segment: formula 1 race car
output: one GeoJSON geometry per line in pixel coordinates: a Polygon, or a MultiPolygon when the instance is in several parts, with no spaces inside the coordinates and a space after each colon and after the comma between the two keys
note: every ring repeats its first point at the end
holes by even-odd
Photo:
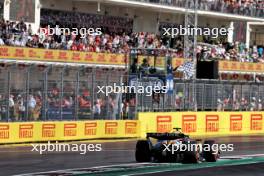
{"type": "Polygon", "coordinates": [[[201,161],[212,162],[216,162],[220,155],[220,153],[218,149],[218,145],[216,144],[214,140],[207,140],[202,143],[201,140],[194,140],[180,131],[180,128],[174,128],[174,132],[170,133],[147,133],[146,140],[141,140],[137,141],[136,147],[135,156],[137,162],[172,162],[193,163],[197,163],[201,161]],[[156,139],[157,143],[153,145],[152,139],[156,139]]]}

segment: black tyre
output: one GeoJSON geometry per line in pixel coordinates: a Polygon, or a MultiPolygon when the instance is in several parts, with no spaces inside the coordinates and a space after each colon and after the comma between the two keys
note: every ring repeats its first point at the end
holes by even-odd
{"type": "Polygon", "coordinates": [[[164,146],[162,144],[160,147],[153,149],[153,156],[155,161],[160,162],[166,162],[168,158],[167,159],[167,155],[166,151],[162,151],[164,150],[164,146]]]}
{"type": "MultiPolygon", "coordinates": [[[[184,151],[183,154],[183,163],[187,164],[190,163],[198,163],[200,159],[200,155],[199,146],[198,144],[196,149],[196,147],[191,147],[191,149],[189,150],[184,151]]],[[[198,143],[195,141],[189,141],[191,142],[185,145],[193,145],[193,146],[198,143]]]]}
{"type": "Polygon", "coordinates": [[[205,161],[210,162],[216,162],[218,160],[219,156],[219,152],[217,148],[214,148],[215,145],[213,144],[216,144],[214,140],[207,140],[204,142],[203,149],[203,156],[205,160],[205,161]],[[208,149],[209,147],[209,151],[208,149]]]}
{"type": "Polygon", "coordinates": [[[149,142],[145,140],[141,140],[137,142],[136,146],[135,157],[137,162],[150,162],[151,160],[151,146],[149,142]]]}

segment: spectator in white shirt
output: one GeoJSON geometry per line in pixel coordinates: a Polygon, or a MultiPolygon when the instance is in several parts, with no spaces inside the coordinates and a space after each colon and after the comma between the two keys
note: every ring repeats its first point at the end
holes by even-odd
{"type": "Polygon", "coordinates": [[[34,112],[36,105],[36,101],[33,95],[29,95],[28,105],[29,111],[29,117],[28,117],[30,121],[33,120],[34,120],[34,112]]]}

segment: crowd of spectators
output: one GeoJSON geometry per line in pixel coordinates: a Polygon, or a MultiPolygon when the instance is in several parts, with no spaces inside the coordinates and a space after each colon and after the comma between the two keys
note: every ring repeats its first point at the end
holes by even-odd
{"type": "MultiPolygon", "coordinates": [[[[18,23],[2,20],[0,24],[1,28],[0,33],[0,45],[40,48],[53,49],[73,50],[78,51],[96,52],[119,53],[126,53],[131,48],[165,49],[169,48],[174,50],[174,57],[183,57],[183,40],[181,37],[174,39],[163,37],[150,33],[145,32],[137,33],[132,33],[128,35],[124,33],[121,35],[111,35],[106,33],[102,35],[92,36],[88,36],[85,38],[79,38],[76,36],[67,36],[68,40],[63,36],[56,37],[52,36],[33,35],[32,32],[31,25],[27,26],[22,22],[18,23]]],[[[245,43],[224,43],[216,42],[209,45],[199,45],[197,49],[198,57],[201,59],[220,59],[244,62],[264,62],[263,56],[264,54],[262,45],[258,47],[246,48],[245,43]]]]}
{"type": "Polygon", "coordinates": [[[6,114],[9,113],[10,121],[25,121],[27,116],[27,120],[34,121],[32,120],[37,120],[41,112],[42,100],[42,96],[38,94],[29,94],[27,100],[25,95],[23,94],[19,94],[14,93],[10,94],[9,98],[3,95],[0,95],[0,121],[5,121],[9,120],[5,117],[9,116],[6,114]]]}
{"type": "Polygon", "coordinates": [[[231,109],[237,111],[243,110],[244,111],[259,111],[263,110],[263,102],[261,98],[257,99],[255,98],[257,97],[252,97],[251,99],[247,100],[247,99],[243,97],[240,99],[231,100],[230,98],[218,99],[217,102],[217,111],[227,111],[231,109]]]}
{"type": "MultiPolygon", "coordinates": [[[[17,23],[3,20],[0,21],[0,45],[52,49],[56,49],[80,51],[94,52],[113,53],[124,53],[128,52],[130,48],[157,49],[173,49],[173,57],[183,57],[183,37],[179,37],[172,39],[170,37],[146,32],[134,33],[129,31],[132,31],[131,23],[134,23],[130,19],[115,17],[109,17],[98,15],[93,15],[74,12],[67,12],[52,10],[45,10],[44,8],[41,22],[42,28],[47,24],[55,25],[60,22],[61,27],[70,27],[70,25],[81,25],[81,22],[86,21],[90,24],[95,27],[99,26],[107,30],[103,31],[103,35],[88,35],[85,37],[77,36],[73,34],[48,35],[43,31],[40,30],[38,35],[33,34],[31,25],[27,25],[22,21],[17,23]],[[124,29],[124,28],[119,32],[111,28],[111,26],[120,26],[120,30],[124,26],[129,27],[128,31],[124,29]],[[75,16],[78,16],[76,18],[80,18],[83,20],[68,20],[75,16]],[[120,22],[120,25],[115,24],[120,22]],[[96,21],[100,19],[97,24],[96,21]]],[[[201,59],[221,59],[245,62],[264,62],[263,55],[263,46],[255,46],[251,48],[246,48],[245,44],[241,43],[227,43],[216,41],[213,43],[204,39],[205,43],[210,43],[210,45],[199,45],[197,49],[198,57],[201,59]]],[[[160,23],[160,30],[167,23],[160,23]]]]}
{"type": "MultiPolygon", "coordinates": [[[[117,53],[124,53],[128,52],[130,48],[155,49],[173,49],[173,53],[175,57],[183,57],[183,38],[179,37],[174,39],[168,37],[146,32],[136,33],[132,33],[133,24],[133,20],[128,18],[114,17],[102,15],[95,15],[82,13],[57,11],[44,9],[41,13],[41,27],[46,27],[47,25],[71,28],[93,27],[94,28],[99,27],[103,29],[103,35],[88,35],[83,38],[72,34],[68,35],[63,34],[59,36],[55,35],[49,36],[43,31],[39,31],[38,35],[33,33],[31,25],[26,25],[23,21],[19,22],[0,20],[0,45],[52,49],[57,49],[90,52],[117,53]]],[[[65,85],[63,95],[62,96],[58,85],[54,84],[49,91],[47,97],[47,101],[43,99],[43,92],[36,90],[27,95],[18,93],[12,93],[8,96],[0,95],[0,120],[4,120],[7,115],[7,109],[9,109],[10,120],[42,120],[43,112],[46,112],[46,119],[52,118],[52,114],[58,117],[58,112],[61,107],[65,113],[64,116],[71,111],[72,118],[77,104],[79,117],[99,119],[110,114],[113,115],[120,113],[122,118],[127,118],[130,113],[130,109],[135,103],[133,98],[128,101],[124,99],[121,104],[121,107],[117,108],[117,96],[111,96],[107,98],[99,96],[93,99],[88,88],[84,87],[80,90],[79,94],[75,94],[75,90],[73,85],[65,85]],[[48,102],[45,105],[49,112],[43,110],[44,106],[43,102],[48,102]]],[[[197,55],[200,60],[213,60],[211,59],[245,62],[260,62],[264,63],[264,50],[263,46],[254,46],[251,48],[247,48],[244,43],[227,43],[215,41],[214,42],[200,43],[197,48],[197,55]]],[[[233,109],[245,109],[255,110],[262,109],[262,101],[254,99],[250,100],[250,104],[242,99],[233,103],[233,109]]],[[[221,6],[215,6],[215,2],[221,3],[218,1],[201,0],[200,8],[206,9],[219,8],[223,8],[221,11],[227,10],[229,6],[238,3],[238,1],[227,2],[221,6]]],[[[257,1],[243,1],[247,5],[236,9],[238,14],[243,11],[243,13],[252,13],[252,9],[247,7],[250,3],[253,9],[257,1]]],[[[229,99],[225,100],[218,99],[218,110],[225,109],[225,105],[229,103],[229,99]]],[[[180,106],[180,98],[176,102],[176,107],[180,106]]],[[[263,8],[262,11],[256,10],[257,14],[263,14],[263,8]]],[[[171,0],[163,0],[169,3],[171,0]]],[[[177,2],[172,0],[170,2],[177,2]]],[[[184,1],[177,1],[178,3],[184,1]]]]}
{"type": "MultiPolygon", "coordinates": [[[[257,17],[264,17],[264,4],[263,0],[198,0],[198,10],[214,11],[218,12],[235,14],[248,16],[257,17]]],[[[185,8],[186,6],[186,0],[137,0],[137,1],[154,3],[158,3],[167,5],[171,5],[185,8]]],[[[195,0],[192,0],[188,5],[189,8],[194,8],[195,4],[195,0]]]]}
{"type": "Polygon", "coordinates": [[[44,27],[49,25],[53,27],[57,25],[62,26],[66,28],[84,28],[82,27],[89,28],[101,28],[104,33],[114,34],[118,34],[127,33],[127,34],[132,33],[133,23],[133,19],[125,17],[118,17],[106,15],[92,14],[77,12],[68,11],[54,10],[46,9],[42,9],[41,12],[41,26],[44,27]]]}
{"type": "MultiPolygon", "coordinates": [[[[213,105],[216,102],[212,102],[213,104],[205,103],[203,107],[201,102],[198,102],[198,105],[197,110],[209,110],[214,109],[218,111],[259,111],[263,110],[263,99],[254,97],[248,98],[250,97],[243,97],[241,98],[237,97],[234,99],[229,96],[225,96],[227,97],[217,98],[216,103],[216,106],[213,105]]],[[[175,97],[175,108],[178,110],[184,110],[187,103],[185,102],[184,97],[182,92],[178,92],[175,97]]]]}
{"type": "MultiPolygon", "coordinates": [[[[73,34],[67,35],[48,35],[41,31],[40,30],[39,35],[33,35],[31,25],[27,25],[23,22],[15,23],[15,22],[0,20],[0,45],[16,46],[21,47],[43,48],[48,49],[58,49],[67,50],[84,51],[91,52],[114,53],[126,53],[129,48],[144,48],[153,49],[157,48],[161,49],[165,49],[170,47],[170,39],[156,35],[152,33],[145,32],[137,33],[126,33],[116,34],[104,33],[101,35],[88,35],[83,38],[81,36],[77,36],[73,34]]],[[[175,47],[182,51],[182,44],[175,47]]]]}
{"type": "Polygon", "coordinates": [[[234,43],[219,43],[213,44],[211,45],[202,43],[198,45],[197,49],[198,57],[199,60],[226,60],[230,61],[247,62],[259,62],[264,63],[264,57],[263,46],[254,46],[251,48],[246,48],[245,44],[243,43],[236,42],[234,43]]]}
{"type": "Polygon", "coordinates": [[[130,102],[124,99],[122,102],[118,102],[119,100],[114,94],[106,98],[105,95],[97,95],[93,98],[88,88],[84,87],[81,88],[77,97],[73,89],[70,92],[64,91],[62,96],[60,89],[56,85],[47,92],[47,99],[44,98],[44,93],[40,90],[31,91],[32,93],[27,95],[19,90],[13,90],[9,96],[9,98],[3,94],[0,94],[0,121],[26,121],[49,120],[60,120],[60,113],[63,117],[63,119],[72,120],[76,118],[79,119],[107,119],[124,118],[128,118],[130,102]],[[9,119],[5,118],[8,116],[7,111],[9,114],[9,119]]]}
{"type": "MultiPolygon", "coordinates": [[[[98,93],[98,89],[97,85],[104,85],[107,78],[102,75],[109,75],[113,76],[107,80],[111,82],[119,79],[120,72],[106,69],[96,69],[94,76],[94,82],[89,82],[92,80],[84,80],[90,76],[91,72],[87,70],[85,74],[81,73],[80,77],[83,80],[78,83],[79,87],[80,88],[76,89],[76,84],[65,72],[63,84],[62,86],[61,82],[56,81],[54,77],[50,76],[46,84],[47,86],[47,93],[39,83],[43,82],[43,77],[42,73],[39,74],[34,72],[37,76],[38,82],[30,82],[30,88],[26,91],[23,87],[19,88],[15,83],[13,79],[10,80],[10,94],[4,90],[0,90],[0,121],[25,121],[48,120],[59,120],[62,118],[66,120],[81,119],[79,120],[92,119],[123,119],[132,118],[133,114],[132,112],[134,104],[134,97],[127,99],[120,94],[111,93],[108,97],[103,93],[98,93]]],[[[53,67],[49,75],[55,74],[59,71],[53,67]]],[[[2,80],[1,84],[5,85],[9,83],[2,80]]],[[[33,79],[34,75],[29,77],[33,79]]]]}
{"type": "MultiPolygon", "coordinates": [[[[128,99],[122,96],[122,102],[119,101],[118,95],[111,94],[108,98],[102,95],[98,95],[93,98],[90,92],[90,89],[85,86],[81,87],[78,96],[73,90],[69,92],[63,92],[63,96],[61,98],[61,91],[55,83],[53,88],[52,86],[47,93],[49,98],[45,100],[43,92],[39,90],[30,90],[31,94],[27,96],[19,91],[12,91],[9,97],[6,97],[2,94],[0,94],[0,121],[26,121],[49,120],[58,120],[62,117],[65,120],[73,120],[77,118],[81,120],[90,119],[132,119],[135,108],[135,97],[131,97],[128,99]],[[8,109],[9,111],[9,119],[6,118],[8,109]],[[77,106],[77,114],[75,112],[76,104],[77,106]],[[62,110],[62,116],[60,117],[60,110],[62,110]],[[77,105],[75,98],[77,98],[77,105]],[[45,117],[43,113],[46,113],[45,117]]],[[[254,92],[251,97],[246,93],[240,95],[236,90],[228,89],[230,91],[227,91],[223,88],[214,99],[209,95],[204,95],[203,100],[200,97],[197,102],[197,110],[210,110],[214,109],[218,111],[232,111],[230,110],[239,111],[259,111],[263,110],[264,104],[261,88],[259,92],[254,92]]],[[[151,101],[146,100],[151,97],[145,97],[141,100],[144,101],[138,107],[140,111],[148,110],[155,111],[174,110],[186,110],[192,107],[192,99],[189,99],[187,94],[183,91],[177,91],[172,96],[175,100],[170,99],[170,101],[163,95],[154,94],[151,101]]]]}
{"type": "MultiPolygon", "coordinates": [[[[245,43],[241,42],[237,42],[231,43],[225,42],[225,40],[217,39],[219,40],[211,40],[210,38],[203,36],[203,42],[200,42],[197,47],[197,52],[198,56],[197,56],[199,60],[214,60],[212,59],[219,60],[237,61],[242,62],[264,62],[264,46],[260,46],[254,45],[253,47],[249,48],[246,47],[245,43]]],[[[177,28],[178,24],[167,23],[163,22],[164,23],[160,23],[160,30],[164,28],[177,28]]],[[[182,38],[176,38],[175,43],[175,48],[183,48],[182,38]]]]}

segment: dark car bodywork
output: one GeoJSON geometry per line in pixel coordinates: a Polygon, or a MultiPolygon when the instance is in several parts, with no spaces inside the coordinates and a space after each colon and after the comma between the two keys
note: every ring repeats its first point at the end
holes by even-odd
{"type": "Polygon", "coordinates": [[[146,140],[141,140],[137,141],[136,148],[135,156],[137,162],[172,162],[193,163],[197,163],[201,161],[214,162],[219,158],[219,152],[214,152],[212,148],[208,151],[204,151],[203,148],[204,145],[209,145],[211,148],[216,141],[211,140],[207,140],[202,143],[201,140],[196,140],[192,139],[187,135],[181,132],[178,127],[174,132],[170,133],[146,133],[146,140]],[[179,148],[188,146],[192,146],[183,150],[179,150],[179,148]],[[152,139],[158,140],[154,143],[152,139]]]}

